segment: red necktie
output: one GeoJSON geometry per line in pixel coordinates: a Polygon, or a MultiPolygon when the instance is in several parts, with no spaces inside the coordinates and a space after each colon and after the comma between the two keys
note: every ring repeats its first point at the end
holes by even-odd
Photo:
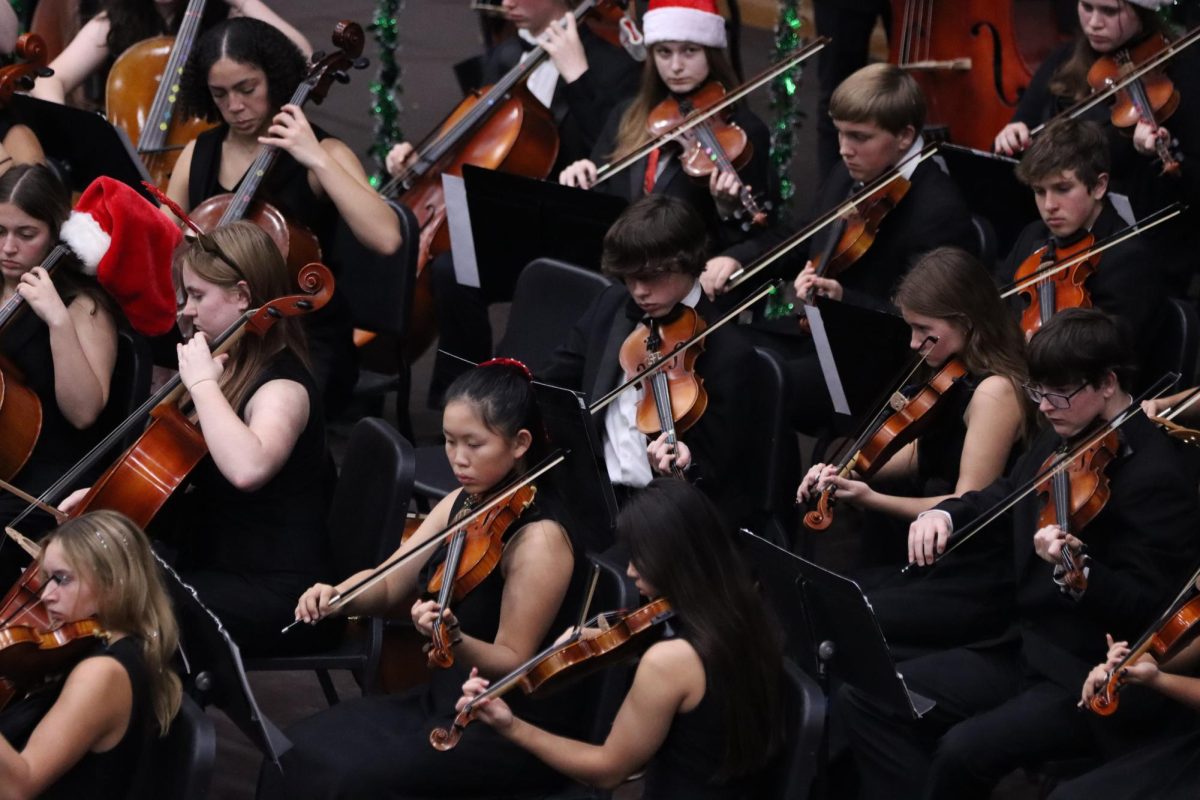
{"type": "Polygon", "coordinates": [[[646,169],[643,182],[645,194],[647,195],[651,194],[656,181],[656,176],[660,153],[660,148],[656,148],[650,152],[647,161],[646,169]]]}

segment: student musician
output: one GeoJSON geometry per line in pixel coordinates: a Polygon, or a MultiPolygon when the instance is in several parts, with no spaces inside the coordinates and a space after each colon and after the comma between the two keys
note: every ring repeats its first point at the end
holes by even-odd
{"type": "MultiPolygon", "coordinates": [[[[1093,771],[1059,786],[1050,796],[1050,800],[1084,800],[1103,796],[1107,800],[1131,800],[1151,796],[1165,800],[1186,800],[1194,795],[1200,779],[1200,731],[1193,714],[1189,719],[1191,724],[1188,732],[1161,736],[1138,747],[1093,771]]],[[[1121,668],[1121,682],[1131,686],[1144,686],[1196,712],[1200,710],[1200,639],[1194,639],[1161,665],[1149,653],[1121,668]]],[[[1115,642],[1108,636],[1109,650],[1105,661],[1093,669],[1083,685],[1080,704],[1085,706],[1107,682],[1109,674],[1130,654],[1130,644],[1124,641],[1115,642]]]]}
{"type": "MultiPolygon", "coordinates": [[[[97,14],[85,23],[68,45],[50,64],[53,75],[38,78],[31,94],[41,99],[59,103],[95,74],[99,80],[99,89],[88,93],[99,103],[104,97],[104,82],[114,61],[129,48],[140,41],[162,35],[173,35],[181,25],[188,0],[106,0],[97,14]]],[[[259,19],[279,29],[307,55],[312,49],[303,35],[274,12],[261,0],[209,0],[204,9],[201,25],[204,31],[226,18],[245,17],[259,19]]]]}
{"type": "MultiPolygon", "coordinates": [[[[780,648],[769,625],[747,625],[766,611],[712,502],[684,481],[660,477],[633,496],[618,518],[618,536],[630,554],[627,572],[645,598],[666,598],[675,614],[665,638],[651,645],[638,662],[635,677],[605,741],[598,746],[544,730],[514,711],[504,699],[492,699],[478,705],[478,717],[506,739],[575,781],[613,790],[638,769],[645,768],[644,800],[743,798],[771,796],[755,780],[783,743],[780,648]]],[[[457,707],[486,690],[489,680],[473,672],[457,707]]],[[[463,742],[478,733],[473,727],[464,729],[463,742]]]]}
{"type": "Polygon", "coordinates": [[[171,665],[178,641],[178,631],[167,592],[144,532],[126,518],[111,511],[97,511],[68,521],[45,537],[39,568],[45,580],[40,599],[55,624],[94,619],[107,636],[95,638],[95,646],[60,678],[16,701],[0,712],[0,784],[9,797],[78,798],[119,798],[148,796],[154,739],[165,735],[180,705],[181,684],[171,665]]]}
{"type": "MultiPolygon", "coordinates": [[[[275,298],[297,293],[286,265],[270,238],[253,223],[242,221],[212,231],[178,250],[174,265],[176,287],[184,302],[180,314],[195,333],[177,348],[179,372],[209,453],[190,474],[191,489],[175,500],[182,505],[163,519],[179,518],[180,573],[227,628],[244,653],[264,653],[304,642],[280,638],[280,629],[290,621],[295,596],[325,574],[327,539],[325,524],[334,471],[327,452],[319,392],[305,362],[304,335],[297,318],[281,318],[261,337],[246,331],[227,354],[212,356],[209,343],[247,311],[275,298]]],[[[82,489],[61,504],[68,512],[83,495],[82,489]]]]}
{"type": "MultiPolygon", "coordinates": [[[[952,180],[932,160],[901,168],[901,175],[912,184],[897,206],[883,218],[871,247],[838,278],[817,276],[814,261],[831,246],[830,237],[841,225],[831,225],[776,264],[775,277],[793,278],[797,295],[806,296],[810,289],[831,299],[879,309],[890,309],[889,299],[900,278],[922,253],[945,244],[976,252],[979,244],[965,202],[952,180]]],[[[856,71],[837,88],[830,101],[830,114],[838,131],[842,163],[834,167],[818,192],[811,213],[812,219],[842,204],[846,198],[923,148],[922,130],[926,112],[923,94],[915,79],[893,64],[873,64],[856,71]]],[[[795,232],[797,228],[779,225],[728,249],[708,262],[700,281],[710,299],[724,292],[729,277],[795,232]]]]}
{"type": "MultiPolygon", "coordinates": [[[[498,735],[475,737],[445,755],[429,746],[429,730],[445,722],[472,668],[492,678],[507,674],[545,646],[578,616],[584,575],[582,547],[558,520],[561,512],[545,481],[539,481],[533,501],[503,532],[503,554],[497,567],[452,608],[441,609],[435,599],[417,598],[448,554],[446,544],[403,566],[344,606],[329,607],[335,592],[345,591],[370,572],[351,575],[335,586],[319,583],[304,591],[295,607],[295,619],[313,623],[333,613],[355,615],[410,615],[418,631],[428,637],[439,613],[455,638],[453,667],[433,669],[429,684],[398,696],[373,696],[341,703],[292,727],[287,733],[294,746],[282,759],[282,773],[265,763],[260,778],[260,798],[310,796],[355,798],[383,794],[390,797],[485,796],[553,789],[563,781],[555,772],[498,735]]],[[[461,486],[443,499],[395,555],[409,552],[545,458],[548,444],[528,371],[520,363],[500,358],[462,374],[447,390],[442,420],[447,457],[461,486]]],[[[585,721],[573,694],[556,696],[551,703],[522,702],[522,711],[565,735],[581,735],[585,721]]]]}
{"type": "MultiPolygon", "coordinates": [[[[709,323],[719,316],[702,294],[698,280],[707,253],[705,229],[701,217],[684,201],[665,195],[652,194],[631,204],[605,235],[602,270],[622,283],[601,293],[572,329],[542,377],[547,382],[582,391],[592,403],[626,380],[619,361],[620,347],[642,319],[671,322],[688,307],[709,323]]],[[[753,351],[734,326],[725,326],[706,338],[695,365],[709,397],[708,409],[690,429],[680,435],[676,453],[672,452],[664,434],[648,444],[635,425],[640,394],[629,390],[594,416],[603,441],[607,469],[620,499],[649,483],[656,474],[667,474],[676,467],[711,496],[731,521],[745,520],[754,472],[745,468],[742,456],[753,401],[746,389],[752,384],[753,351]]]]}
{"type": "MultiPolygon", "coordinates": [[[[1161,612],[1171,593],[1200,557],[1200,544],[1194,535],[1197,495],[1175,443],[1139,413],[1118,429],[1119,444],[1106,470],[1111,496],[1087,526],[1067,533],[1054,524],[1038,527],[1042,497],[1029,494],[1012,509],[1011,548],[996,569],[1016,568],[1016,595],[991,597],[995,604],[1011,603],[1016,620],[1010,636],[989,646],[951,649],[902,662],[897,667],[910,689],[938,703],[916,726],[912,718],[891,713],[854,688],[839,693],[834,713],[846,726],[862,780],[863,797],[983,797],[1002,776],[1017,767],[1040,761],[1111,753],[1141,733],[1117,716],[1099,726],[1075,709],[1084,677],[1104,654],[1104,632],[1126,640],[1136,636],[1161,612]],[[1070,548],[1074,572],[1063,572],[1062,548],[1070,548]]],[[[927,569],[943,553],[951,535],[1032,478],[1061,444],[1077,442],[1091,429],[1110,420],[1130,404],[1129,351],[1114,320],[1096,309],[1068,309],[1051,318],[1031,339],[1028,354],[1030,381],[1026,388],[1048,424],[1007,476],[980,491],[945,501],[913,522],[909,537],[910,561],[927,569]]],[[[977,534],[986,537],[1009,536],[1003,521],[994,523],[977,534]]],[[[1125,697],[1122,705],[1137,706],[1137,698],[1125,697]]],[[[932,615],[924,623],[935,628],[940,620],[932,615]]],[[[962,553],[946,553],[947,562],[962,553]]]]}
{"type": "MultiPolygon", "coordinates": [[[[308,228],[315,235],[327,259],[339,215],[362,244],[380,254],[393,253],[400,245],[399,222],[394,212],[371,187],[362,166],[347,145],[310,124],[302,109],[286,103],[305,75],[305,61],[299,50],[277,29],[256,19],[236,18],[218,24],[201,37],[182,77],[179,103],[184,112],[221,123],[186,145],[172,175],[167,194],[187,212],[210,197],[237,189],[262,145],[276,146],[282,151],[261,185],[258,197],[274,205],[289,219],[308,228]]],[[[315,378],[324,393],[326,409],[334,414],[348,399],[357,375],[349,312],[342,295],[336,293],[330,305],[305,321],[315,378]]]]}
{"type": "MultiPolygon", "coordinates": [[[[1110,103],[1104,102],[1086,112],[1086,117],[1106,124],[1112,160],[1110,188],[1129,197],[1135,216],[1141,218],[1178,199],[1193,205],[1200,197],[1200,171],[1193,162],[1200,153],[1200,104],[1196,100],[1200,85],[1200,52],[1193,45],[1167,61],[1163,72],[1179,93],[1179,106],[1161,126],[1146,120],[1139,121],[1130,134],[1111,126],[1110,103]],[[1162,175],[1156,145],[1161,139],[1180,155],[1177,175],[1162,175]]],[[[1021,99],[1011,122],[996,135],[995,151],[1009,156],[1020,152],[1031,144],[1031,130],[1092,93],[1087,73],[1100,58],[1110,58],[1124,48],[1134,49],[1165,33],[1158,11],[1169,3],[1164,0],[1078,0],[1077,7],[1080,30],[1074,41],[1063,44],[1042,62],[1021,99]]],[[[1156,260],[1177,283],[1191,274],[1198,244],[1195,211],[1148,233],[1156,260]]]]}
{"type": "MultiPolygon", "coordinates": [[[[42,424],[33,453],[10,483],[37,497],[74,464],[107,432],[96,424],[107,404],[117,357],[117,329],[124,319],[118,306],[92,275],[85,274],[76,258],[67,258],[50,274],[40,265],[59,240],[60,228],[71,213],[70,193],[48,168],[42,165],[19,165],[0,177],[0,270],[3,274],[3,291],[0,301],[7,302],[18,294],[27,306],[18,311],[0,335],[0,353],[21,373],[23,382],[36,393],[42,407],[42,424]]],[[[28,563],[15,546],[0,547],[0,584],[16,578],[12,567],[28,563]]],[[[26,502],[6,492],[0,492],[0,523],[5,524],[27,507],[26,502]]],[[[21,526],[26,534],[44,531],[54,524],[51,516],[36,510],[21,526]]]]}
{"type": "MultiPolygon", "coordinates": [[[[648,143],[652,137],[646,126],[652,112],[663,103],[682,103],[713,81],[732,92],[739,84],[726,51],[725,23],[713,4],[654,0],[644,18],[643,33],[649,53],[638,94],[612,111],[590,158],[573,163],[559,175],[559,183],[588,189],[595,183],[598,163],[617,161],[648,143]]],[[[599,185],[600,189],[632,200],[649,193],[667,194],[686,200],[705,218],[706,226],[721,244],[731,244],[746,237],[736,213],[742,208],[736,190],[740,179],[749,187],[766,191],[771,183],[769,131],[759,118],[742,103],[733,106],[728,120],[742,129],[754,154],[736,176],[715,169],[704,183],[684,173],[677,147],[664,145],[617,176],[599,185]]]]}
{"type": "MultiPolygon", "coordinates": [[[[1128,227],[1108,198],[1109,174],[1108,144],[1101,128],[1092,121],[1061,119],[1050,124],[1032,143],[1016,167],[1017,178],[1032,189],[1041,220],[1030,223],[1021,233],[1001,269],[1001,282],[1015,281],[1018,267],[1038,249],[1051,244],[1055,250],[1069,247],[1090,233],[1097,243],[1128,227]]],[[[1134,338],[1139,364],[1155,363],[1150,347],[1156,343],[1167,300],[1162,270],[1140,235],[1112,247],[1099,256],[1099,264],[1083,284],[1092,304],[1123,320],[1134,338]]]]}

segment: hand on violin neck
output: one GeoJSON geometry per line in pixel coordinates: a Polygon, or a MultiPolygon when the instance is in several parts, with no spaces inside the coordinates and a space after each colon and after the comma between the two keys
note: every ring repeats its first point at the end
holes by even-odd
{"type": "Polygon", "coordinates": [[[689,448],[681,441],[676,441],[674,448],[667,440],[667,434],[662,433],[652,442],[648,446],[647,450],[652,468],[660,474],[667,475],[671,474],[673,469],[686,470],[691,464],[692,457],[689,448]]]}
{"type": "Polygon", "coordinates": [[[440,615],[444,626],[453,631],[457,631],[459,627],[457,619],[449,609],[442,610],[435,600],[424,600],[418,599],[414,604],[411,610],[411,618],[418,631],[427,638],[432,638],[434,620],[440,615]]]}
{"type": "Polygon", "coordinates": [[[257,138],[260,144],[278,147],[286,151],[305,168],[315,170],[320,168],[328,162],[328,156],[318,140],[302,110],[297,105],[285,104],[273,119],[265,134],[257,138]]]}
{"type": "Polygon", "coordinates": [[[816,296],[825,297],[837,301],[841,301],[844,293],[842,285],[837,281],[833,279],[818,277],[812,261],[809,261],[796,278],[793,285],[797,295],[802,301],[807,301],[810,291],[816,296]]]}
{"type": "Polygon", "coordinates": [[[206,336],[203,332],[199,332],[186,342],[177,345],[177,352],[180,380],[189,391],[206,381],[218,384],[229,354],[223,354],[213,357],[206,336]]]}
{"type": "Polygon", "coordinates": [[[731,219],[741,207],[740,197],[742,189],[742,183],[736,172],[714,170],[710,173],[709,182],[709,189],[720,218],[724,221],[731,219]]]}
{"type": "MultiPolygon", "coordinates": [[[[510,708],[504,700],[497,697],[480,702],[473,707],[475,718],[486,723],[500,731],[504,731],[512,725],[514,718],[510,708]]],[[[467,704],[482,694],[488,689],[490,682],[479,675],[477,668],[472,668],[470,676],[461,689],[463,693],[456,705],[456,711],[461,712],[467,704]]]]}
{"type": "Polygon", "coordinates": [[[588,62],[573,13],[568,13],[560,20],[551,23],[538,37],[538,44],[546,51],[560,75],[567,84],[575,83],[588,69],[588,62]]]}
{"type": "Polygon", "coordinates": [[[1170,141],[1170,133],[1165,127],[1159,126],[1153,122],[1139,121],[1135,127],[1132,139],[1135,150],[1143,155],[1155,155],[1157,151],[1157,145],[1159,141],[1170,141]]]}
{"type": "Polygon", "coordinates": [[[1057,525],[1049,525],[1038,530],[1034,536],[1034,545],[1035,551],[1039,557],[1048,562],[1057,565],[1062,557],[1062,547],[1067,546],[1073,554],[1081,552],[1083,545],[1082,541],[1070,534],[1065,532],[1057,525]]]}
{"type": "Polygon", "coordinates": [[[717,256],[708,260],[699,278],[700,284],[705,295],[711,300],[715,300],[717,296],[725,293],[728,289],[727,285],[732,275],[742,268],[741,264],[733,258],[728,256],[717,256]]]}

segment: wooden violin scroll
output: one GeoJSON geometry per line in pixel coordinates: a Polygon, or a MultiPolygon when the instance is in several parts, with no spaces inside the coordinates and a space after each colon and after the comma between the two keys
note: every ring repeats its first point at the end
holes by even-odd
{"type": "Polygon", "coordinates": [[[833,493],[831,489],[820,492],[818,497],[815,506],[804,515],[803,522],[806,528],[816,531],[823,531],[829,528],[833,519],[832,507],[833,503],[833,493]]]}

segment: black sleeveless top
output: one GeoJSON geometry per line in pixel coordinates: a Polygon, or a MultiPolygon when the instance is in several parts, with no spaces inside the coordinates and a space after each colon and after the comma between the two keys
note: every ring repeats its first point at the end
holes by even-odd
{"type": "MultiPolygon", "coordinates": [[[[147,797],[153,744],[158,732],[150,689],[149,677],[142,653],[142,641],[136,637],[127,636],[110,645],[99,645],[90,657],[110,657],[116,659],[128,673],[132,690],[132,705],[128,727],[122,739],[111,749],[103,752],[89,752],[38,797],[71,800],[85,797],[99,799],[147,797]]],[[[0,733],[19,751],[24,748],[37,725],[58,699],[63,685],[62,681],[20,700],[0,714],[0,733]]]]}
{"type": "MultiPolygon", "coordinates": [[[[585,731],[582,727],[591,715],[582,712],[588,704],[587,689],[592,685],[586,681],[554,694],[550,700],[528,696],[519,690],[506,694],[505,699],[516,715],[532,723],[559,733],[582,735],[585,731]]],[[[505,579],[498,565],[482,583],[451,608],[464,634],[485,642],[494,642],[498,631],[505,579]]],[[[582,556],[581,546],[568,531],[568,538],[574,557],[572,574],[566,595],[539,649],[547,647],[568,627],[578,622],[579,608],[585,591],[586,561],[582,556]]],[[[452,711],[470,671],[470,665],[457,658],[452,668],[433,670],[429,686],[429,695],[434,709],[452,711]]],[[[548,488],[543,480],[533,504],[509,527],[504,536],[505,548],[523,527],[545,519],[555,520],[558,515],[552,511],[554,500],[546,494],[548,488]]],[[[444,544],[437,548],[421,570],[418,587],[425,587],[438,566],[445,561],[448,546],[444,544]]],[[[449,510],[451,520],[462,509],[467,497],[462,491],[449,510]]]]}
{"type": "Polygon", "coordinates": [[[922,497],[954,493],[959,475],[963,447],[967,429],[963,418],[976,390],[982,379],[969,373],[954,383],[930,424],[920,435],[917,447],[917,473],[918,489],[922,497]]]}
{"type": "Polygon", "coordinates": [[[189,550],[183,555],[187,570],[206,569],[245,574],[284,574],[308,577],[309,583],[323,577],[328,563],[326,521],[334,472],[327,450],[322,408],[313,378],[298,357],[289,350],[282,350],[274,357],[247,394],[237,413],[242,418],[249,398],[267,382],[281,378],[302,384],[309,397],[309,417],[289,456],[277,474],[257,490],[246,492],[237,489],[221,473],[209,455],[192,472],[185,519],[191,531],[184,541],[189,550]]]}

